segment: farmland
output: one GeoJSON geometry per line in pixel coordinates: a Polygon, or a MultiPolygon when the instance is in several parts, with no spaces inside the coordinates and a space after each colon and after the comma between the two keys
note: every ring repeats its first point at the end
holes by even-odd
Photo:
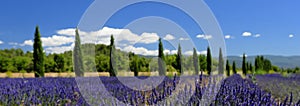
{"type": "MultiPolygon", "coordinates": [[[[0,105],[60,105],[64,104],[75,105],[122,105],[126,104],[137,105],[151,105],[158,104],[173,105],[177,104],[184,105],[206,105],[210,104],[215,105],[300,105],[299,94],[299,89],[288,90],[276,91],[277,86],[285,87],[288,88],[284,80],[277,80],[279,85],[272,86],[275,90],[264,90],[270,88],[271,85],[265,85],[261,83],[268,83],[268,81],[259,79],[271,79],[275,80],[281,78],[280,76],[276,76],[276,77],[268,75],[258,77],[257,83],[255,83],[250,79],[243,79],[240,75],[236,74],[221,81],[220,89],[217,89],[217,92],[214,92],[215,89],[208,86],[218,86],[216,82],[216,77],[201,76],[199,77],[195,76],[183,77],[165,77],[163,81],[160,85],[149,91],[138,91],[131,89],[124,85],[115,77],[90,77],[80,78],[80,80],[73,78],[25,78],[23,79],[19,78],[13,79],[5,78],[1,78],[0,89],[0,105]],[[98,84],[97,80],[93,79],[100,79],[105,86],[105,88],[101,88],[98,84]],[[184,84],[178,87],[180,80],[188,81],[184,84]],[[204,98],[213,97],[214,94],[218,94],[210,101],[204,98]],[[184,98],[189,96],[190,94],[190,98],[184,98]],[[287,93],[289,91],[293,94],[287,93]],[[207,80],[213,80],[211,82],[207,80]],[[111,96],[116,98],[110,98],[111,96]]],[[[123,79],[133,84],[136,82],[130,79],[130,77],[123,77],[123,79]]],[[[299,86],[300,80],[293,78],[293,81],[298,84],[293,86],[299,86]]],[[[158,77],[151,78],[153,82],[157,81],[158,77]]],[[[287,80],[291,80],[288,77],[287,80]]]]}

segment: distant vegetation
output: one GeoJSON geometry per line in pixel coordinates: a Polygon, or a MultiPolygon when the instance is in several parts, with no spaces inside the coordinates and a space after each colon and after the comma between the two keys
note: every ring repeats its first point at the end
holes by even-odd
{"type": "MultiPolygon", "coordinates": [[[[92,72],[96,70],[98,72],[109,72],[111,76],[116,76],[118,71],[126,71],[131,70],[136,77],[139,72],[149,72],[158,71],[160,75],[166,75],[166,72],[176,72],[181,73],[185,71],[194,71],[194,73],[205,72],[209,75],[211,75],[213,70],[218,70],[222,75],[225,67],[222,53],[220,48],[220,54],[219,62],[221,59],[222,63],[218,63],[218,59],[212,58],[209,46],[207,49],[207,55],[197,55],[194,48],[194,55],[190,56],[185,56],[181,54],[181,48],[179,44],[177,54],[173,54],[171,55],[163,53],[163,44],[160,38],[158,47],[159,49],[158,60],[145,56],[137,55],[131,52],[127,53],[114,48],[114,39],[111,35],[111,45],[96,44],[81,44],[79,34],[76,29],[76,37],[74,51],[69,51],[59,54],[48,54],[42,53],[43,49],[41,46],[40,34],[37,26],[36,28],[33,53],[31,52],[25,52],[21,49],[8,49],[0,50],[0,73],[29,73],[34,72],[37,77],[43,77],[44,73],[53,72],[59,73],[62,72],[74,72],[74,69],[79,71],[74,73],[78,76],[83,76],[82,72],[92,72]],[[95,51],[91,56],[91,52],[95,51]],[[75,60],[75,66],[73,64],[75,60]]],[[[242,62],[242,68],[238,67],[235,61],[226,61],[226,75],[236,74],[240,69],[244,75],[249,74],[253,74],[282,73],[300,73],[299,68],[284,68],[273,65],[270,60],[261,56],[257,56],[254,61],[247,61],[245,54],[240,59],[242,62]]]]}

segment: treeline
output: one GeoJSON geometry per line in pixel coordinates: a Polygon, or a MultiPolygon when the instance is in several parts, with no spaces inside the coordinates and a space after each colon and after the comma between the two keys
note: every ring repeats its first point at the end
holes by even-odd
{"type": "MultiPolygon", "coordinates": [[[[28,72],[26,73],[34,72],[33,65],[33,53],[28,51],[25,52],[21,49],[17,49],[13,48],[9,49],[0,50],[0,72],[3,73],[8,71],[13,72],[28,72]]],[[[152,58],[154,57],[148,56],[143,56],[135,54],[131,52],[129,53],[123,52],[117,49],[115,53],[117,71],[118,70],[123,71],[127,71],[129,67],[129,69],[133,71],[144,72],[158,71],[157,61],[152,58]]],[[[83,62],[86,67],[86,72],[90,72],[94,71],[93,66],[99,72],[109,72],[110,67],[109,62],[110,64],[110,51],[109,46],[102,44],[96,44],[98,45],[90,44],[84,44],[80,46],[82,46],[83,54],[86,54],[92,50],[84,49],[89,47],[94,46],[95,57],[83,56],[83,62]]],[[[51,72],[73,72],[73,66],[72,55],[73,55],[72,51],[67,51],[60,54],[46,54],[44,58],[44,65],[46,73],[51,72]]],[[[165,56],[166,72],[176,72],[178,67],[176,59],[177,59],[177,54],[166,54],[165,56]]],[[[182,67],[187,68],[184,70],[194,70],[193,61],[193,56],[186,56],[183,58],[182,56],[182,67]]],[[[206,70],[206,55],[198,55],[200,70],[206,70]]],[[[216,69],[217,61],[214,61],[213,64],[214,64],[213,68],[216,69]]]]}
{"type": "Polygon", "coordinates": [[[111,76],[116,76],[121,71],[128,72],[129,70],[133,72],[136,77],[139,72],[149,72],[158,71],[160,75],[166,75],[166,72],[175,72],[182,73],[186,71],[197,74],[205,72],[210,76],[214,70],[218,71],[218,74],[224,74],[224,70],[226,70],[226,75],[236,74],[238,70],[242,70],[244,75],[250,74],[269,73],[269,71],[294,73],[298,73],[300,68],[290,69],[283,69],[276,66],[272,65],[271,61],[261,56],[256,57],[254,65],[250,62],[248,62],[245,53],[242,59],[243,61],[241,69],[236,66],[235,62],[231,63],[227,60],[225,64],[224,63],[223,55],[221,48],[219,51],[219,60],[212,58],[210,47],[207,48],[207,55],[198,55],[195,48],[192,56],[184,56],[182,53],[180,43],[178,46],[177,54],[163,54],[164,49],[163,44],[161,39],[159,39],[158,50],[158,57],[156,58],[138,55],[131,52],[127,53],[115,48],[113,35],[111,35],[111,41],[110,45],[96,44],[81,44],[78,29],[76,29],[75,46],[73,50],[58,54],[45,54],[43,50],[40,31],[38,27],[36,27],[33,49],[33,52],[25,52],[21,49],[8,49],[0,50],[0,72],[17,72],[28,73],[32,72],[35,73],[36,77],[43,77],[44,73],[53,72],[75,72],[76,76],[83,76],[83,72],[94,72],[95,70],[98,72],[109,72],[111,76]]]}

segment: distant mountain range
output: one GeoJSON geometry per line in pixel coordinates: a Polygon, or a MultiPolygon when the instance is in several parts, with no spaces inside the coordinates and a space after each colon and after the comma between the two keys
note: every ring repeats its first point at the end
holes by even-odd
{"type": "MultiPolygon", "coordinates": [[[[270,60],[271,60],[272,64],[283,68],[294,68],[298,66],[299,68],[300,66],[300,56],[282,56],[268,55],[264,55],[264,57],[270,60]]],[[[242,57],[238,56],[227,56],[227,58],[231,64],[232,66],[232,62],[235,61],[237,65],[237,67],[241,67],[242,65],[242,57]]],[[[254,66],[255,57],[257,56],[248,56],[247,59],[247,61],[251,61],[254,66]]]]}

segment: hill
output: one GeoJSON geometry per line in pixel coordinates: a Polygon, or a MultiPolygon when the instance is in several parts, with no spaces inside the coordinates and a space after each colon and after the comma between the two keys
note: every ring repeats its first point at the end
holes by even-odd
{"type": "MultiPolygon", "coordinates": [[[[264,55],[264,57],[272,61],[272,64],[283,68],[294,68],[298,66],[299,68],[300,64],[300,56],[284,56],[268,55],[264,55]]],[[[229,56],[227,57],[230,63],[233,63],[231,62],[236,61],[238,67],[241,67],[242,65],[242,57],[236,56],[229,56]]],[[[247,59],[247,61],[251,61],[252,63],[253,64],[254,64],[255,58],[257,56],[248,56],[247,59]]]]}

